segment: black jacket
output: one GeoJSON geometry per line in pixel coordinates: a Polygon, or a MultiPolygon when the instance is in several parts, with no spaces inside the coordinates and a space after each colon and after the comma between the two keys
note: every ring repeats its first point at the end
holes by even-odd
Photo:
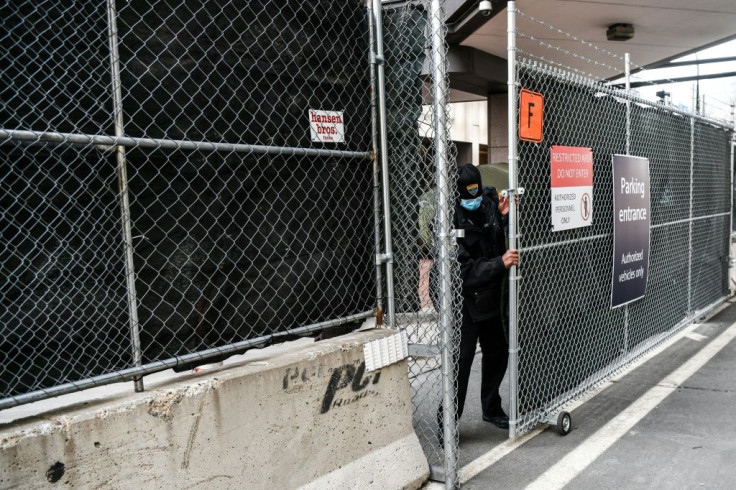
{"type": "Polygon", "coordinates": [[[485,320],[495,316],[501,316],[503,311],[503,283],[507,273],[501,257],[506,252],[505,227],[507,222],[498,209],[498,197],[495,188],[483,187],[483,199],[479,210],[469,212],[457,203],[455,209],[454,227],[464,230],[464,237],[457,238],[459,263],[462,282],[463,308],[463,323],[473,323],[485,320]]]}

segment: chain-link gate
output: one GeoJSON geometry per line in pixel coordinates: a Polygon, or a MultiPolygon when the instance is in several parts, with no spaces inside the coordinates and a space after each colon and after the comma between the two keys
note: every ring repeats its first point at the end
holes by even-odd
{"type": "Polygon", "coordinates": [[[624,59],[584,42],[594,54],[581,54],[527,34],[524,27],[534,22],[555,29],[515,8],[515,2],[508,2],[510,79],[510,187],[525,189],[511,226],[518,237],[520,264],[512,274],[510,363],[512,408],[510,436],[518,436],[540,422],[549,422],[570,400],[592,388],[722,302],[728,294],[729,245],[731,229],[731,136],[727,123],[640,98],[633,92],[587,74],[581,64],[616,65],[617,74],[624,72],[624,59]],[[645,297],[615,309],[611,305],[614,222],[612,156],[618,154],[648,158],[651,185],[650,248],[645,297]],[[551,157],[554,145],[591,150],[593,200],[591,225],[554,231],[551,219],[552,188],[551,157]],[[522,118],[522,88],[543,97],[542,141],[517,140],[518,117],[522,118]],[[554,51],[553,62],[537,55],[539,45],[554,51]],[[570,55],[578,69],[564,64],[562,53],[570,55]]]}
{"type": "Polygon", "coordinates": [[[112,1],[65,4],[54,2],[15,2],[2,6],[2,104],[0,108],[2,269],[1,408],[91,386],[134,378],[166,368],[185,369],[288,338],[358,321],[374,314],[376,305],[370,49],[368,12],[364,2],[112,1]]]}
{"type": "Polygon", "coordinates": [[[432,479],[446,481],[449,488],[457,484],[458,441],[455,420],[456,407],[455,370],[452,358],[457,355],[460,311],[459,278],[455,240],[451,233],[452,214],[455,200],[455,162],[449,139],[448,96],[444,15],[441,1],[422,0],[384,7],[384,22],[388,138],[391,184],[391,216],[394,233],[393,252],[395,287],[396,326],[407,331],[411,357],[409,365],[414,411],[414,427],[430,463],[432,479]]]}

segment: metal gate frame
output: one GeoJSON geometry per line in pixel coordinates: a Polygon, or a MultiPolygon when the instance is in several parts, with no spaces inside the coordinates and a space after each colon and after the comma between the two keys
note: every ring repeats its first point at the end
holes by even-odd
{"type": "MultiPolygon", "coordinates": [[[[574,399],[586,393],[691,323],[706,315],[724,302],[728,296],[724,296],[694,312],[690,304],[692,292],[690,271],[693,253],[693,222],[698,219],[693,217],[694,129],[696,121],[730,130],[735,139],[734,128],[727,128],[721,121],[668,106],[666,111],[689,118],[691,128],[690,151],[690,185],[689,252],[687,293],[688,297],[688,316],[664,333],[649,338],[624,356],[587,378],[575,388],[559,394],[537,412],[523,414],[519,412],[519,353],[524,347],[519,345],[519,332],[518,299],[524,283],[516,265],[510,269],[509,293],[509,356],[510,438],[518,437],[539,423],[556,423],[558,412],[574,399]]],[[[566,75],[558,69],[552,70],[541,65],[519,62],[516,57],[517,11],[516,2],[512,0],[507,3],[508,35],[508,89],[509,195],[520,195],[518,178],[519,164],[517,125],[519,83],[516,77],[519,66],[549,77],[560,79],[566,75]]],[[[626,101],[626,154],[629,154],[631,135],[631,103],[657,108],[657,104],[637,97],[629,91],[630,75],[630,63],[628,53],[625,59],[626,89],[622,91],[601,86],[600,91],[626,101]]],[[[518,248],[523,262],[524,246],[519,247],[519,212],[515,199],[510,199],[509,228],[509,248],[518,248]]],[[[702,218],[716,218],[727,215],[733,216],[733,195],[734,149],[736,143],[731,143],[730,168],[730,211],[702,218]]],[[[571,84],[585,84],[581,76],[570,76],[564,80],[571,84]]],[[[733,231],[733,223],[731,219],[728,241],[733,231]]],[[[628,304],[624,310],[628,320],[628,304]]]]}

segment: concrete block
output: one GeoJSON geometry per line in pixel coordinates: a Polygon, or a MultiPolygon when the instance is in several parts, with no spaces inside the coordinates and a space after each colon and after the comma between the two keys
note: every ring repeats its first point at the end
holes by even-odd
{"type": "Polygon", "coordinates": [[[299,350],[177,379],[140,394],[131,393],[115,400],[73,406],[0,427],[0,488],[61,486],[83,488],[245,488],[252,489],[311,488],[417,488],[429,477],[428,465],[412,426],[412,409],[406,360],[371,373],[365,372],[362,344],[394,333],[388,330],[371,330],[303,346],[299,350]]]}

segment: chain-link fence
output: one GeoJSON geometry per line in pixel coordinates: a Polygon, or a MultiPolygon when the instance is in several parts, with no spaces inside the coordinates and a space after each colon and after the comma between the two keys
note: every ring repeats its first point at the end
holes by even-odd
{"type": "Polygon", "coordinates": [[[394,253],[396,326],[407,331],[410,347],[409,373],[414,407],[414,427],[430,463],[432,479],[445,480],[450,487],[457,483],[457,433],[454,421],[456,411],[455,366],[451,359],[457,356],[460,312],[459,276],[454,239],[451,235],[452,212],[455,200],[455,170],[454,153],[450,145],[448,112],[449,92],[447,77],[442,2],[425,0],[386,8],[384,12],[384,34],[386,42],[386,78],[388,138],[391,178],[391,216],[394,233],[394,253]],[[430,109],[422,112],[422,105],[430,109]]]}
{"type": "Polygon", "coordinates": [[[2,105],[0,109],[0,144],[2,300],[0,349],[7,355],[0,369],[0,408],[106,383],[134,379],[142,390],[142,375],[168,368],[182,370],[299,335],[313,335],[325,328],[359,322],[379,309],[392,327],[407,329],[413,346],[410,366],[417,432],[432,464],[434,476],[456,481],[457,436],[454,427],[454,355],[458,275],[451,232],[454,166],[449,145],[443,14],[440,1],[403,2],[395,8],[377,1],[231,2],[110,1],[93,3],[16,2],[2,6],[2,105]],[[388,160],[389,174],[378,168],[388,160]]]}
{"type": "MultiPolygon", "coordinates": [[[[2,6],[0,114],[0,210],[2,279],[0,408],[91,386],[142,376],[165,368],[185,369],[258,346],[362,320],[381,308],[392,327],[408,331],[415,428],[436,478],[457,485],[456,374],[460,312],[460,284],[453,227],[455,157],[449,140],[448,93],[442,2],[438,0],[386,3],[376,1],[248,2],[118,2],[91,3],[16,2],[2,6]]],[[[511,201],[509,245],[521,249],[521,264],[510,276],[510,359],[512,436],[524,432],[713,306],[727,294],[728,241],[731,229],[731,134],[720,121],[645,100],[584,69],[587,64],[609,67],[613,77],[624,71],[623,60],[584,42],[585,56],[525,34],[523,22],[541,23],[508,4],[513,33],[521,41],[514,52],[511,128],[514,132],[521,87],[544,97],[542,142],[510,140],[509,170],[511,201]],[[611,155],[637,155],[649,159],[651,182],[651,249],[646,297],[621,308],[610,308],[613,254],[613,180],[611,155]],[[592,225],[552,232],[550,154],[552,145],[590,149],[592,157],[592,225]],[[547,60],[535,46],[555,51],[547,60]],[[559,53],[575,55],[568,66],[559,53]]]]}
{"type": "Polygon", "coordinates": [[[112,380],[128,379],[169,367],[182,370],[260,345],[371,317],[376,306],[369,25],[365,2],[110,1],[63,4],[55,2],[11,2],[2,6],[2,103],[0,110],[2,281],[0,396],[4,407],[112,380]]]}
{"type": "Polygon", "coordinates": [[[518,287],[510,305],[517,315],[511,334],[518,344],[518,356],[511,359],[518,376],[512,380],[512,394],[516,408],[512,416],[511,436],[521,434],[541,421],[549,421],[565,404],[596,385],[714,307],[727,296],[731,200],[731,132],[728,123],[685,112],[670,105],[647,101],[598,77],[588,75],[585,65],[608,66],[623,74],[626,60],[568,35],[566,49],[528,34],[530,25],[547,24],[516,9],[510,1],[509,20],[516,41],[514,112],[523,124],[534,125],[524,90],[544,99],[535,108],[541,116],[541,141],[519,131],[511,187],[525,188],[518,208],[517,233],[521,260],[516,275],[518,287]],[[620,217],[614,209],[613,155],[631,155],[648,159],[650,186],[648,277],[644,297],[620,307],[612,307],[614,248],[614,221],[620,217]],[[554,210],[577,209],[573,203],[554,202],[558,193],[551,165],[556,146],[591,153],[591,195],[578,204],[583,217],[576,226],[559,226],[554,210]],[[578,42],[578,52],[569,47],[570,38],[578,42]],[[546,48],[554,51],[549,60],[542,54],[546,48]]]}

